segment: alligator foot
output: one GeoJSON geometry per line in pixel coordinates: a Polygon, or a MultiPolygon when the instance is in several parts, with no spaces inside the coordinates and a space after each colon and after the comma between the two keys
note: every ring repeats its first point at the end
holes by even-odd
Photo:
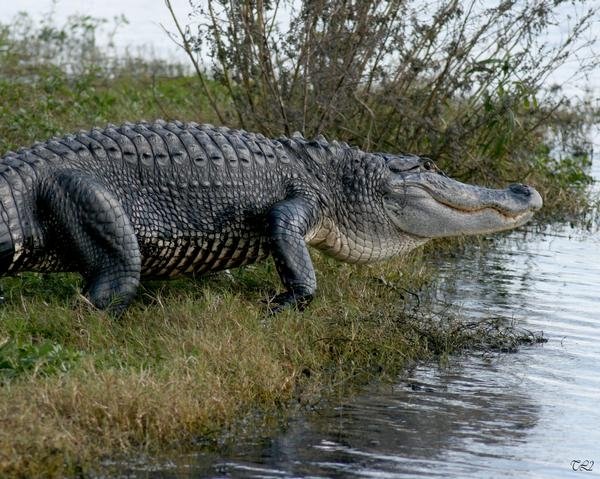
{"type": "Polygon", "coordinates": [[[301,294],[290,292],[285,292],[278,295],[268,302],[269,314],[277,314],[288,308],[293,308],[301,312],[305,310],[315,296],[312,294],[301,294]]]}

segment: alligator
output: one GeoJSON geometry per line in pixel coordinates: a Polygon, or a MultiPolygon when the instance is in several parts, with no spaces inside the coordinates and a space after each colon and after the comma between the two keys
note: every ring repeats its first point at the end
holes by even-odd
{"type": "Polygon", "coordinates": [[[182,275],[196,275],[248,265],[272,256],[285,290],[270,303],[274,311],[293,306],[303,309],[315,295],[317,283],[307,244],[343,262],[368,263],[404,254],[433,238],[496,232],[524,225],[543,204],[538,191],[526,185],[513,184],[504,189],[488,189],[451,180],[430,159],[414,155],[373,153],[320,137],[309,140],[297,134],[276,139],[225,127],[159,120],[94,129],[39,142],[0,158],[0,275],[13,275],[20,272],[78,272],[84,279],[84,294],[95,307],[120,315],[135,297],[141,278],[170,278],[182,275]]]}

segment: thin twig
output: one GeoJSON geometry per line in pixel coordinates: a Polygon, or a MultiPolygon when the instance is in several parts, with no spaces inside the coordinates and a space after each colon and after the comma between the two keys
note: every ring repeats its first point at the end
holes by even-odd
{"type": "Polygon", "coordinates": [[[197,76],[200,81],[203,91],[217,117],[221,123],[225,123],[225,119],[218,105],[208,87],[204,74],[203,74],[197,59],[194,54],[188,38],[181,26],[171,4],[171,0],[165,0],[165,3],[170,13],[182,41],[181,46],[190,59],[194,67],[197,76]]]}

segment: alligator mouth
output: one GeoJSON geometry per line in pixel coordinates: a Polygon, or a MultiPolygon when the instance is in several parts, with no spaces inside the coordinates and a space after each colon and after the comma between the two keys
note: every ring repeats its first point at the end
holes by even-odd
{"type": "Polygon", "coordinates": [[[431,195],[431,196],[435,201],[444,206],[453,210],[466,214],[484,213],[491,212],[496,213],[509,220],[517,221],[523,217],[533,213],[538,208],[527,208],[521,211],[511,211],[503,209],[493,205],[487,205],[479,207],[467,207],[451,204],[448,202],[431,195]]]}
{"type": "Polygon", "coordinates": [[[533,216],[535,210],[530,208],[519,212],[508,211],[492,206],[485,206],[477,208],[465,208],[449,204],[446,202],[432,198],[440,205],[466,217],[473,216],[498,216],[499,223],[506,223],[507,227],[511,227],[527,220],[533,216]]]}
{"type": "Polygon", "coordinates": [[[426,184],[407,182],[406,186],[422,190],[432,199],[444,206],[453,210],[466,214],[484,213],[492,211],[509,220],[518,220],[540,209],[542,205],[541,197],[537,191],[525,185],[514,185],[514,189],[518,189],[521,193],[516,193],[509,188],[502,190],[494,190],[476,187],[469,185],[464,185],[466,190],[468,188],[473,195],[469,200],[476,202],[478,193],[482,196],[486,196],[489,198],[480,198],[481,204],[469,204],[452,201],[441,194],[433,188],[426,184]]]}

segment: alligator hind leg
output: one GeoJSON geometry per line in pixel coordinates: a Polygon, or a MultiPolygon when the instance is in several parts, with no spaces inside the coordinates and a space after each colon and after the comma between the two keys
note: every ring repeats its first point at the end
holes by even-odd
{"type": "Polygon", "coordinates": [[[54,174],[44,182],[39,197],[38,205],[47,243],[66,264],[82,274],[86,283],[84,292],[93,304],[100,309],[108,309],[112,314],[120,315],[135,296],[140,282],[141,258],[138,243],[130,221],[122,206],[112,193],[98,182],[81,173],[66,170],[54,174]]]}

